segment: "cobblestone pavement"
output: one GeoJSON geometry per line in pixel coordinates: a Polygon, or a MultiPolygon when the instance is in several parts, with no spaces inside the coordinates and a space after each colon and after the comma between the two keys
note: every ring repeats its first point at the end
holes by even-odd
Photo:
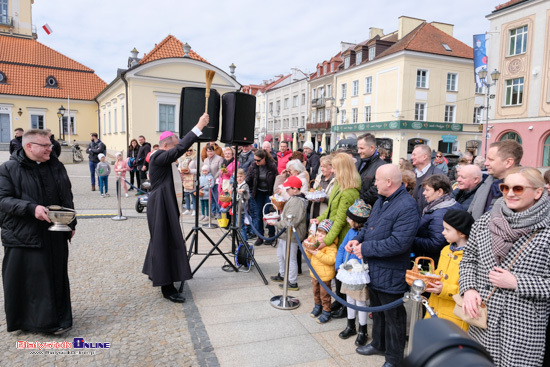
{"type": "MultiPolygon", "coordinates": [[[[115,222],[108,218],[80,219],[74,239],[70,247],[69,272],[73,313],[73,329],[62,336],[54,336],[25,332],[6,333],[5,313],[0,311],[0,366],[61,366],[84,365],[88,366],[119,365],[171,365],[176,366],[218,365],[209,343],[196,306],[186,287],[187,302],[182,305],[172,303],[161,297],[159,288],[153,288],[149,280],[141,272],[148,239],[148,232],[145,214],[138,214],[133,210],[136,198],[132,191],[129,198],[122,198],[124,213],[128,213],[128,220],[115,222]],[[111,349],[96,349],[94,355],[30,355],[29,351],[16,349],[16,341],[71,341],[76,337],[82,337],[88,342],[111,342],[111,349]]],[[[91,192],[88,164],[84,162],[66,166],[72,182],[76,208],[78,213],[114,214],[116,206],[114,180],[111,176],[109,191],[112,196],[108,198],[101,198],[98,192],[91,192]]],[[[1,152],[0,161],[7,160],[6,152],[1,152]]],[[[3,305],[3,290],[0,288],[0,299],[3,305]]]]}

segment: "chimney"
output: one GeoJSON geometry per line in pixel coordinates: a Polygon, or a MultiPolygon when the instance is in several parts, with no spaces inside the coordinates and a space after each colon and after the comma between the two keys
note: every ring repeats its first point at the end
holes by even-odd
{"type": "Polygon", "coordinates": [[[136,50],[135,46],[133,50],[131,50],[130,54],[131,52],[131,58],[136,59],[139,53],[137,49],[136,50]]]}
{"type": "Polygon", "coordinates": [[[370,27],[369,30],[369,39],[371,39],[378,35],[378,36],[383,37],[383,29],[372,27],[370,27]]]}
{"type": "Polygon", "coordinates": [[[430,24],[452,37],[453,35],[454,25],[445,23],[437,22],[431,22],[430,24]]]}
{"type": "Polygon", "coordinates": [[[356,44],[347,42],[341,41],[341,52],[343,52],[347,50],[349,48],[353,46],[356,46],[356,44]]]}
{"type": "Polygon", "coordinates": [[[405,16],[401,16],[400,18],[399,16],[398,36],[398,40],[402,39],[404,37],[421,24],[426,22],[425,21],[425,20],[405,16]]]}

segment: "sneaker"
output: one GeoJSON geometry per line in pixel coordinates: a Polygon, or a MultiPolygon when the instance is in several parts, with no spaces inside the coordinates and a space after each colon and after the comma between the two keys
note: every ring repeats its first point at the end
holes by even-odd
{"type": "Polygon", "coordinates": [[[194,210],[188,215],[192,216],[195,216],[195,210],[194,210]]]}
{"type": "Polygon", "coordinates": [[[101,193],[100,195],[103,199],[105,196],[105,194],[101,193]]]}
{"type": "Polygon", "coordinates": [[[310,312],[310,317],[315,318],[319,317],[321,315],[322,311],[322,306],[317,304],[315,304],[315,305],[311,313],[310,312]]]}
{"type": "Polygon", "coordinates": [[[201,220],[204,222],[208,222],[209,220],[209,216],[203,216],[205,217],[201,220]]]}
{"type": "Polygon", "coordinates": [[[125,196],[126,198],[129,197],[128,193],[126,193],[125,196]]]}
{"type": "Polygon", "coordinates": [[[277,275],[273,276],[270,277],[270,279],[274,282],[282,283],[284,281],[284,277],[281,276],[279,272],[277,275]]]}
{"type": "Polygon", "coordinates": [[[321,316],[317,319],[317,323],[322,324],[329,322],[331,318],[331,312],[329,311],[322,311],[321,316]]]}
{"type": "Polygon", "coordinates": [[[184,215],[188,215],[190,212],[190,210],[186,210],[181,214],[184,215]]]}
{"type": "Polygon", "coordinates": [[[199,217],[199,221],[203,221],[205,217],[206,216],[202,215],[199,217]]]}
{"type": "MultiPolygon", "coordinates": [[[[296,283],[288,283],[288,288],[286,288],[290,291],[298,291],[299,289],[298,284],[296,283]]],[[[279,288],[283,289],[284,284],[279,284],[279,288]]]]}
{"type": "Polygon", "coordinates": [[[105,197],[110,197],[110,194],[106,193],[105,192],[105,197]]]}

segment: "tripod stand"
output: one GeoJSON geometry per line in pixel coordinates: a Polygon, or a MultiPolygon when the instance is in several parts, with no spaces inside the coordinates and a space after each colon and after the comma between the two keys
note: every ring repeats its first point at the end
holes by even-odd
{"type": "MultiPolygon", "coordinates": [[[[256,261],[253,253],[250,249],[246,241],[243,239],[239,229],[240,222],[237,224],[237,216],[240,220],[240,215],[236,215],[240,210],[237,200],[237,182],[238,158],[239,154],[238,149],[238,144],[235,143],[235,169],[233,173],[233,187],[232,204],[231,206],[233,214],[231,220],[231,224],[228,230],[219,240],[199,264],[193,271],[193,275],[203,264],[212,253],[216,250],[223,254],[218,247],[228,235],[232,235],[232,253],[235,254],[237,246],[237,243],[241,243],[245,245],[244,247],[249,257],[250,261],[254,264],[263,280],[267,286],[268,282],[256,261]]],[[[238,270],[224,255],[224,257],[236,272],[238,270]]]]}
{"type": "MultiPolygon", "coordinates": [[[[216,244],[206,233],[203,228],[199,224],[199,216],[200,210],[198,209],[196,204],[200,202],[199,196],[200,188],[198,171],[197,173],[195,183],[195,218],[194,225],[189,233],[185,239],[187,243],[187,241],[191,236],[191,241],[189,246],[188,255],[188,259],[194,254],[198,254],[198,239],[199,233],[202,233],[205,238],[211,243],[213,247],[212,249],[192,273],[194,275],[198,268],[203,264],[207,257],[208,257],[212,254],[214,250],[217,250],[222,257],[233,267],[234,271],[239,271],[231,262],[221,249],[217,248],[221,242],[221,240],[216,244]]],[[[196,159],[197,171],[200,167],[200,142],[198,142],[198,150],[196,159]]]]}

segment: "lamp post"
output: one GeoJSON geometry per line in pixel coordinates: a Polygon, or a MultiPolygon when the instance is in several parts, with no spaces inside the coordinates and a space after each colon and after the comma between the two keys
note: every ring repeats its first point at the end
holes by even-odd
{"type": "Polygon", "coordinates": [[[487,158],[489,126],[489,101],[491,96],[490,93],[490,88],[492,85],[496,85],[500,77],[500,73],[496,68],[490,75],[492,82],[489,82],[488,78],[487,69],[485,68],[478,72],[478,75],[483,85],[487,86],[486,95],[486,107],[485,105],[486,113],[485,141],[484,146],[485,154],[485,158],[487,158]]]}
{"type": "Polygon", "coordinates": [[[236,67],[233,62],[229,67],[230,73],[231,73],[231,77],[234,79],[236,79],[235,71],[236,67]]]}
{"type": "Polygon", "coordinates": [[[57,115],[59,119],[59,127],[60,125],[59,137],[63,136],[62,137],[63,142],[65,140],[65,136],[63,126],[63,122],[62,120],[65,113],[65,109],[61,104],[61,106],[58,110],[57,115]]]}

